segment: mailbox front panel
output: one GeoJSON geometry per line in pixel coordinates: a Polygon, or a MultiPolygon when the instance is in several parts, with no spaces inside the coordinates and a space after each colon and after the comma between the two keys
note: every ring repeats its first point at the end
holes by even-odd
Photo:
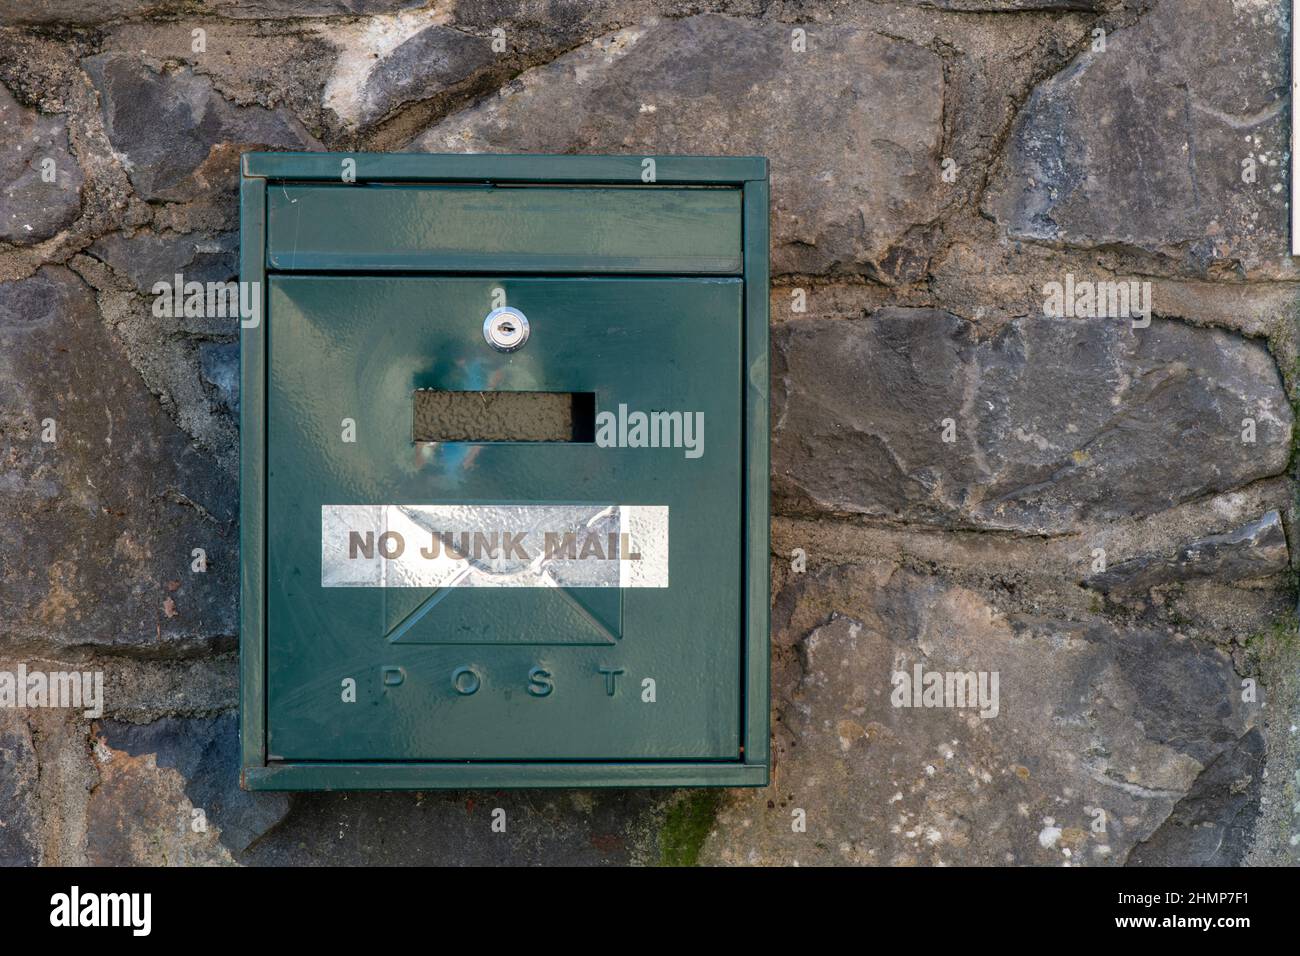
{"type": "Polygon", "coordinates": [[[240,275],[259,311],[241,322],[241,785],[266,790],[762,785],[769,779],[767,161],[751,158],[249,153],[243,157],[240,275]]]}
{"type": "MultiPolygon", "coordinates": [[[[738,759],[740,751],[741,583],[740,447],[742,283],[731,279],[284,276],[270,280],[268,432],[268,749],[285,760],[738,759]],[[523,527],[508,506],[537,503],[665,507],[669,587],[322,587],[322,507],[461,505],[504,534],[523,527]],[[704,422],[694,448],[603,447],[587,442],[414,443],[412,437],[413,397],[418,388],[472,393],[554,391],[594,395],[595,410],[677,411],[704,422]],[[532,330],[526,348],[505,354],[488,346],[481,328],[496,288],[528,318],[532,330]],[[356,704],[340,703],[340,683],[356,680],[356,704]],[[355,421],[355,441],[342,441],[340,422],[355,421]],[[653,680],[654,704],[641,700],[644,680],[653,680]]],[[[411,525],[402,540],[404,551],[433,544],[411,525]]],[[[603,533],[592,546],[610,550],[603,533]]]]}

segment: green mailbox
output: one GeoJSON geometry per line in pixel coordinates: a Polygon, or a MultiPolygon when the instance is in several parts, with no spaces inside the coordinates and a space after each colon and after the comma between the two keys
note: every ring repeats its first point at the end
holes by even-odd
{"type": "Polygon", "coordinates": [[[249,153],[242,163],[241,279],[254,308],[241,329],[241,737],[244,787],[269,790],[764,785],[769,762],[768,437],[768,201],[766,160],[751,158],[249,153]]]}

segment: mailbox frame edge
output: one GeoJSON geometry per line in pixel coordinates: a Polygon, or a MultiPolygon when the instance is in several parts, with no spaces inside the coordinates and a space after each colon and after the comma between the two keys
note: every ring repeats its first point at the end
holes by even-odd
{"type": "Polygon", "coordinates": [[[761,787],[770,780],[769,234],[770,230],[768,163],[765,157],[481,155],[248,152],[241,157],[240,222],[240,281],[256,284],[259,322],[240,331],[240,704],[241,788],[256,791],[396,790],[630,787],[761,787]],[[745,380],[742,574],[743,647],[741,752],[737,761],[518,761],[302,762],[269,760],[266,742],[266,395],[267,383],[266,194],[270,181],[338,182],[340,160],[356,159],[356,182],[502,183],[732,186],[742,190],[743,323],[745,380]],[[642,160],[653,157],[658,175],[653,184],[642,184],[642,160]]]}

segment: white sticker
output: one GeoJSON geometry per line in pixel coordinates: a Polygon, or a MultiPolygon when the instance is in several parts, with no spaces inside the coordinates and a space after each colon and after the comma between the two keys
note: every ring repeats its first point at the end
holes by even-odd
{"type": "Polygon", "coordinates": [[[322,587],[565,587],[668,588],[669,507],[665,506],[591,505],[327,505],[322,508],[322,587]]]}

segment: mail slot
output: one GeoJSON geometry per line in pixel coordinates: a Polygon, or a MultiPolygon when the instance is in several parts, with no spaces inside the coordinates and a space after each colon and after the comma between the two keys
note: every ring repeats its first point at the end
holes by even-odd
{"type": "Polygon", "coordinates": [[[260,309],[241,328],[241,736],[244,787],[269,790],[764,785],[769,763],[767,161],[753,158],[483,156],[249,153],[242,163],[241,273],[260,309]]]}

